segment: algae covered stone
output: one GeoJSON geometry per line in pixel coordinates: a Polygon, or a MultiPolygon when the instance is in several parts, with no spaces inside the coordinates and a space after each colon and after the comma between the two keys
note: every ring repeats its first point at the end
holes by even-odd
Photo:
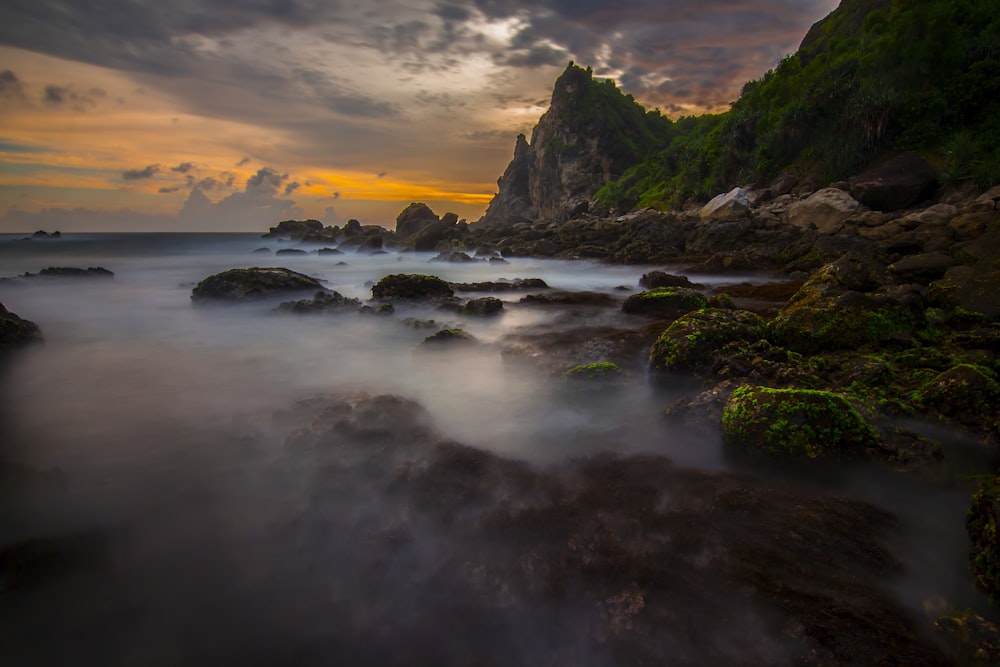
{"type": "Polygon", "coordinates": [[[971,542],[970,564],[977,586],[989,595],[994,602],[1000,602],[1000,533],[998,533],[998,515],[1000,515],[1000,476],[987,481],[973,494],[971,505],[966,516],[966,528],[971,542]]]}
{"type": "Polygon", "coordinates": [[[563,375],[564,380],[568,382],[591,382],[608,380],[620,377],[621,373],[621,369],[615,364],[611,362],[597,362],[593,363],[578,365],[566,371],[563,375]]]}
{"type": "Polygon", "coordinates": [[[672,317],[677,317],[691,311],[706,307],[708,303],[708,298],[696,290],[676,287],[661,287],[631,295],[622,306],[623,312],[631,314],[641,314],[672,317]]]}
{"type": "Polygon", "coordinates": [[[283,267],[252,267],[232,269],[210,276],[199,283],[192,290],[191,299],[195,301],[220,300],[233,300],[240,301],[265,297],[275,294],[309,290],[310,291],[322,290],[324,286],[316,279],[283,267]]]}
{"type": "Polygon", "coordinates": [[[923,386],[919,393],[919,402],[926,410],[936,413],[946,419],[986,431],[993,430],[1000,430],[1000,385],[993,378],[989,369],[969,364],[960,364],[937,375],[923,386]]]}
{"type": "Polygon", "coordinates": [[[413,300],[449,298],[453,296],[453,290],[449,283],[435,276],[416,274],[394,274],[383,277],[372,288],[372,296],[377,299],[408,299],[413,300]]]}
{"type": "Polygon", "coordinates": [[[833,392],[797,389],[774,389],[757,386],[743,386],[734,391],[723,411],[722,434],[726,444],[771,455],[801,458],[862,458],[870,448],[880,446],[879,437],[874,429],[844,397],[833,392]]]}
{"type": "Polygon", "coordinates": [[[716,353],[727,344],[743,340],[749,345],[761,339],[764,333],[765,323],[758,315],[749,311],[712,308],[704,308],[686,314],[671,324],[659,337],[652,347],[650,353],[650,367],[656,370],[677,370],[700,371],[710,369],[716,361],[716,353]]]}

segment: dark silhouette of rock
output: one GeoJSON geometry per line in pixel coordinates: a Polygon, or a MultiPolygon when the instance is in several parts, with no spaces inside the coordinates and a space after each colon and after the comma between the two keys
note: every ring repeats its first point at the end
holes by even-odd
{"type": "Polygon", "coordinates": [[[394,274],[383,277],[372,288],[372,294],[375,299],[399,299],[416,300],[449,298],[453,296],[453,291],[450,285],[439,277],[416,274],[394,274]]]}
{"type": "Polygon", "coordinates": [[[27,278],[40,277],[60,277],[83,278],[109,278],[114,276],[114,273],[102,267],[89,267],[86,269],[75,267],[49,267],[43,269],[37,274],[26,273],[23,277],[27,278]]]}
{"type": "Polygon", "coordinates": [[[893,211],[905,208],[918,202],[930,195],[936,186],[936,172],[922,157],[912,152],[905,152],[850,179],[850,191],[854,199],[872,208],[884,211],[893,211]]]}
{"type": "Polygon", "coordinates": [[[295,255],[304,255],[308,254],[306,250],[291,248],[285,248],[277,250],[276,255],[282,256],[295,255]]]}
{"type": "Polygon", "coordinates": [[[502,292],[541,289],[549,289],[549,287],[542,279],[536,278],[519,278],[511,280],[491,281],[469,283],[452,283],[453,290],[461,292],[502,292]]]}
{"type": "Polygon", "coordinates": [[[40,339],[39,327],[33,322],[21,318],[17,315],[9,311],[0,302],[0,350],[34,340],[40,339]]]}
{"type": "Polygon", "coordinates": [[[639,281],[639,285],[648,289],[654,289],[660,287],[680,287],[693,289],[698,287],[685,276],[671,274],[661,271],[653,271],[642,275],[639,281]]]}
{"type": "Polygon", "coordinates": [[[248,300],[287,292],[323,290],[323,286],[317,279],[282,267],[254,267],[233,269],[209,276],[192,289],[191,299],[195,301],[222,300],[248,300]]]}
{"type": "Polygon", "coordinates": [[[324,226],[322,222],[314,219],[307,220],[287,220],[279,222],[277,226],[270,228],[268,232],[262,236],[266,238],[274,238],[313,243],[333,242],[339,233],[338,227],[324,226]]]}
{"type": "Polygon", "coordinates": [[[312,299],[305,299],[280,303],[277,309],[281,311],[299,313],[310,313],[333,312],[348,310],[356,310],[362,305],[359,299],[346,297],[338,292],[330,290],[324,290],[316,293],[312,299]]]}
{"type": "Polygon", "coordinates": [[[432,224],[442,221],[425,203],[414,202],[405,208],[396,218],[396,234],[402,240],[408,239],[432,224]]]}
{"type": "Polygon", "coordinates": [[[494,297],[484,297],[476,299],[472,299],[465,304],[462,309],[462,314],[486,317],[500,314],[503,310],[503,301],[494,297]]]}

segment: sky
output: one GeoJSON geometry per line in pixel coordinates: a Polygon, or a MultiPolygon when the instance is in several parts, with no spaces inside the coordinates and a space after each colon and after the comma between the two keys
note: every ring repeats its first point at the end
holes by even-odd
{"type": "Polygon", "coordinates": [[[796,48],[811,24],[835,9],[838,0],[368,0],[4,0],[0,5],[0,231],[260,231],[283,219],[312,217],[341,226],[349,217],[392,228],[397,214],[411,201],[424,201],[440,214],[450,210],[472,222],[482,215],[512,154],[517,133],[528,134],[547,107],[554,81],[570,60],[616,82],[642,104],[674,117],[726,110],[745,82],[759,76],[796,48]]]}

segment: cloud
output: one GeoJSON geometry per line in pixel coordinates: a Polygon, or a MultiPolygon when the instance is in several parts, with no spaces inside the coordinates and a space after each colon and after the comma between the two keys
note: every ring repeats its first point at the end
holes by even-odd
{"type": "Polygon", "coordinates": [[[193,169],[194,165],[190,162],[183,162],[171,168],[171,171],[181,173],[186,173],[193,169]]]}
{"type": "Polygon", "coordinates": [[[157,164],[152,164],[140,169],[132,169],[122,172],[122,180],[139,180],[153,178],[160,170],[160,166],[157,164]]]}
{"type": "Polygon", "coordinates": [[[161,194],[167,194],[176,193],[184,188],[181,186],[176,186],[172,187],[162,187],[157,191],[161,194]]]}
{"type": "MultiPolygon", "coordinates": [[[[209,222],[215,227],[222,229],[264,228],[277,220],[304,217],[304,211],[291,200],[281,198],[282,186],[288,178],[288,174],[283,174],[270,167],[263,167],[247,179],[244,190],[232,193],[217,202],[212,202],[199,186],[194,188],[178,215],[179,222],[203,224],[209,222]]],[[[283,190],[287,191],[289,186],[299,184],[290,182],[283,190]]]]}
{"type": "Polygon", "coordinates": [[[81,112],[97,106],[100,100],[107,97],[107,91],[93,86],[84,92],[78,92],[73,85],[60,86],[51,84],[45,86],[43,90],[42,102],[49,107],[59,107],[68,104],[73,110],[81,112]]]}
{"type": "Polygon", "coordinates": [[[288,196],[292,194],[296,190],[300,188],[300,183],[296,182],[289,182],[286,186],[283,192],[284,196],[288,196]]]}
{"type": "Polygon", "coordinates": [[[195,187],[199,190],[206,191],[211,191],[216,189],[220,187],[221,183],[217,179],[213,177],[207,177],[199,181],[195,187]]]}
{"type": "Polygon", "coordinates": [[[24,90],[24,85],[12,70],[7,69],[0,72],[0,99],[24,101],[27,99],[24,90]]]}
{"type": "Polygon", "coordinates": [[[234,166],[239,167],[241,167],[246,165],[250,163],[251,161],[249,157],[244,157],[234,166]]]}

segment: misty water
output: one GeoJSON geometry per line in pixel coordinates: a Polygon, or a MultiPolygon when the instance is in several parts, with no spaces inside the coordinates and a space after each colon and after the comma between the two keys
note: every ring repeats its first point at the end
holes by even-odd
{"type": "MultiPolygon", "coordinates": [[[[505,313],[494,319],[475,319],[422,306],[399,306],[391,316],[274,313],[281,298],[242,304],[192,305],[190,289],[209,274],[235,267],[284,266],[324,280],[326,286],[352,298],[369,299],[372,282],[391,273],[429,273],[453,282],[542,277],[553,289],[603,292],[623,299],[651,267],[515,258],[506,263],[432,264],[428,253],[275,256],[251,251],[288,245],[251,234],[72,234],[59,239],[21,241],[22,235],[0,236],[0,278],[53,266],[104,266],[114,279],[37,279],[0,282],[0,303],[41,327],[45,342],[19,349],[0,365],[0,462],[47,473],[34,483],[9,483],[0,493],[0,546],[34,538],[95,536],[108,563],[67,573],[30,591],[0,592],[0,648],[18,664],[62,664],[85,651],[94,664],[384,664],[401,658],[384,647],[398,641],[415,665],[455,658],[434,648],[452,629],[404,619],[444,613],[449,600],[427,599],[440,586],[406,584],[399,569],[417,570],[453,547],[446,534],[431,528],[417,536],[406,563],[385,564],[385,586],[372,590],[368,546],[352,543],[356,523],[384,520],[377,493],[358,501],[320,494],[322,467],[288,453],[287,438],[297,426],[286,414],[301,398],[326,394],[391,394],[414,400],[426,409],[439,436],[541,468],[601,453],[658,455],[687,470],[748,472],[780,487],[867,500],[898,517],[889,548],[903,564],[903,575],[891,585],[899,602],[918,620],[927,600],[940,596],[956,607],[984,607],[967,571],[963,521],[971,486],[962,476],[983,462],[975,442],[944,431],[950,472],[930,479],[869,467],[792,470],[732,461],[712,429],[695,429],[663,419],[664,406],[693,389],[689,382],[654,383],[640,373],[606,391],[569,391],[558,377],[504,359],[503,347],[517,334],[590,326],[641,327],[619,310],[521,306],[522,293],[504,293],[505,313]],[[407,324],[407,318],[429,319],[468,330],[482,345],[435,354],[420,353],[420,343],[430,332],[407,324]]],[[[569,602],[565,609],[524,610],[517,664],[588,664],[544,643],[572,646],[575,614],[569,602]]],[[[697,276],[702,284],[734,282],[733,276],[697,276]]],[[[486,654],[496,649],[491,640],[476,638],[486,654]]]]}

